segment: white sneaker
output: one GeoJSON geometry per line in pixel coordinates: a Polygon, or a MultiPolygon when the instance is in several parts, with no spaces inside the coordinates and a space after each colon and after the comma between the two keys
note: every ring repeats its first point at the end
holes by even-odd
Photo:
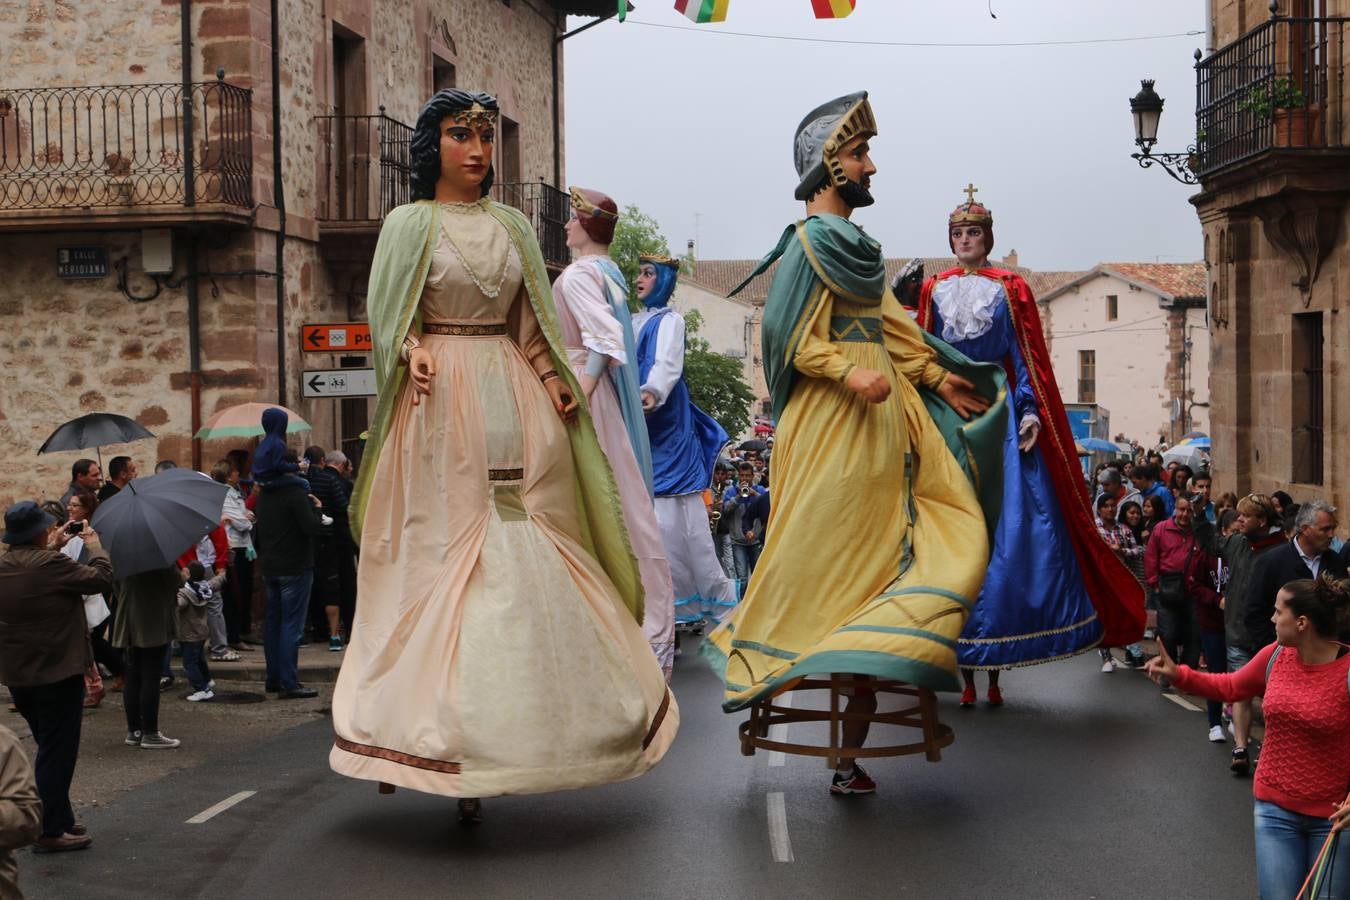
{"type": "Polygon", "coordinates": [[[170,738],[165,736],[159,732],[143,735],[140,744],[141,749],[170,749],[177,748],[181,742],[177,739],[170,738]]]}
{"type": "Polygon", "coordinates": [[[209,680],[206,689],[207,692],[213,692],[216,684],[213,680],[209,680]]]}
{"type": "Polygon", "coordinates": [[[1219,743],[1226,743],[1227,739],[1224,733],[1224,729],[1220,726],[1214,726],[1209,729],[1208,738],[1210,742],[1219,743]]]}
{"type": "Polygon", "coordinates": [[[209,689],[197,691],[187,696],[186,700],[189,702],[194,702],[207,701],[213,699],[214,693],[209,689]]]}
{"type": "Polygon", "coordinates": [[[1101,673],[1110,673],[1114,671],[1116,665],[1113,657],[1103,658],[1103,663],[1101,669],[1101,673]]]}

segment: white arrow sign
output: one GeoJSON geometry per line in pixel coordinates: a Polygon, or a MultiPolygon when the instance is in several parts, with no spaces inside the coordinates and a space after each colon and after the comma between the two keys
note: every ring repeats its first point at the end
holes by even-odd
{"type": "Polygon", "coordinates": [[[377,395],[374,368],[350,368],[348,369],[306,370],[302,372],[303,398],[322,398],[326,397],[345,398],[377,395]]]}

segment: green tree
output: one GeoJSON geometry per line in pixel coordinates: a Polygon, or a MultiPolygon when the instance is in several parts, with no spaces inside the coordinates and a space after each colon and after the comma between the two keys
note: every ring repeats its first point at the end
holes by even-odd
{"type": "Polygon", "coordinates": [[[747,431],[750,425],[750,408],[756,397],[744,380],[741,361],[712,351],[707,340],[698,336],[703,320],[701,314],[695,309],[684,314],[686,329],[686,348],[684,374],[693,402],[719,422],[733,439],[747,431]]]}
{"type": "Polygon", "coordinates": [[[614,238],[610,246],[610,253],[623,275],[628,288],[630,308],[637,309],[641,306],[637,301],[635,284],[640,266],[639,257],[644,254],[659,255],[669,255],[668,244],[657,222],[634,205],[628,205],[622,212],[615,229],[614,238]]]}

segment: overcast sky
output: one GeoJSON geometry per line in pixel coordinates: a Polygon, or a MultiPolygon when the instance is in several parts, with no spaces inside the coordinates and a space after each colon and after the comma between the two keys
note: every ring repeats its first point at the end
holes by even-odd
{"type": "MultiPolygon", "coordinates": [[[[638,8],[623,25],[609,20],[565,42],[566,177],[569,183],[600,189],[656,218],[676,253],[697,235],[700,258],[757,258],[771,248],[784,225],[801,215],[791,151],[795,126],[810,109],[831,98],[860,89],[869,91],[880,133],[873,143],[875,205],[854,215],[893,257],[947,255],[946,218],[972,180],[995,215],[995,258],[1016,248],[1022,265],[1041,270],[1086,269],[1100,261],[1194,261],[1202,257],[1201,231],[1188,197],[1195,191],[1157,169],[1141,170],[1129,155],[1134,149],[1128,102],[1143,77],[1153,77],[1166,104],[1159,135],[1159,151],[1183,151],[1194,135],[1194,48],[1204,47],[1205,34],[1140,41],[1040,46],[948,47],[809,43],[718,34],[733,31],[851,41],[964,44],[1094,40],[1204,32],[1207,5],[1201,0],[1133,0],[1126,4],[1067,0],[859,0],[851,18],[817,22],[807,0],[732,0],[725,24],[693,26],[668,0],[633,0],[638,8]]],[[[594,20],[572,17],[571,28],[594,20]]]]}

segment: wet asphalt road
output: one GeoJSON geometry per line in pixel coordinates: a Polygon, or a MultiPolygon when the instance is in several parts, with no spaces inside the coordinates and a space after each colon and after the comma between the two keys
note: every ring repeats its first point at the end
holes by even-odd
{"type": "Polygon", "coordinates": [[[309,722],[260,741],[224,746],[206,762],[147,784],[85,815],[95,846],[84,852],[42,856],[20,851],[21,884],[29,898],[350,898],[383,897],[713,898],[952,897],[1027,898],[1254,897],[1250,783],[1227,774],[1228,747],[1207,743],[1204,713],[1164,700],[1146,677],[1123,668],[1104,676],[1096,654],[1004,674],[1005,708],[958,711],[954,695],[942,697],[942,718],[956,729],[956,740],[936,765],[918,756],[873,761],[869,767],[881,790],[871,797],[829,797],[829,773],[820,759],[739,754],[735,717],[720,713],[718,683],[688,642],[674,681],[684,723],[672,751],[657,769],[637,781],[570,793],[485,801],[485,824],[470,830],[456,825],[454,800],[404,791],[381,797],[373,784],[337,777],[326,768],[332,730],[327,720],[309,722]],[[254,792],[198,825],[185,821],[250,790],[254,792]]]}

